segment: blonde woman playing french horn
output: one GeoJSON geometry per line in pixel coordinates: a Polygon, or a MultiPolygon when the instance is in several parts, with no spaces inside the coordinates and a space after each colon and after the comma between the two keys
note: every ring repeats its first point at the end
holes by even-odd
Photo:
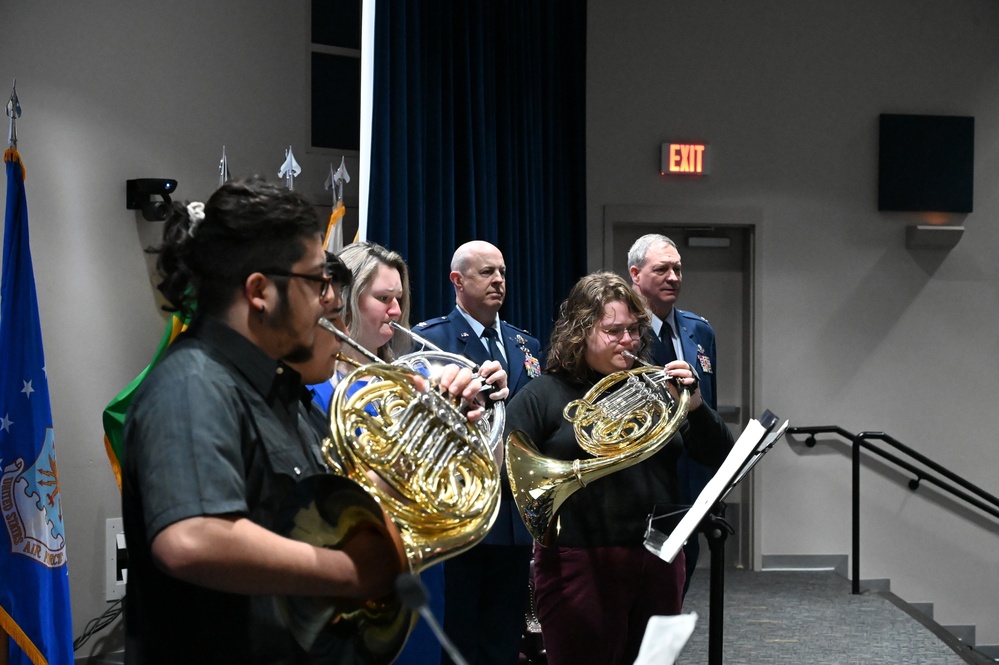
{"type": "MultiPolygon", "coordinates": [[[[669,564],[649,553],[643,546],[647,518],[655,506],[676,503],[679,495],[676,465],[681,447],[686,446],[693,458],[718,465],[733,445],[733,437],[719,415],[702,402],[696,388],[690,398],[687,421],[667,446],[644,461],[593,481],[567,498],[558,513],[553,540],[548,548],[535,543],[534,566],[536,603],[549,665],[610,665],[631,663],[636,659],[649,617],[680,613],[685,571],[682,555],[669,564]]],[[[583,277],[570,291],[551,335],[545,373],[518,392],[507,407],[507,431],[521,430],[546,457],[568,460],[593,458],[578,445],[572,424],[562,415],[567,403],[582,398],[593,385],[607,375],[632,368],[635,356],[642,357],[641,338],[649,320],[644,305],[624,278],[603,271],[583,277]]],[[[681,360],[668,364],[664,371],[686,385],[696,385],[692,368],[681,360]]]]}
{"type": "MultiPolygon", "coordinates": [[[[408,330],[410,303],[408,268],[401,255],[376,243],[360,242],[346,247],[337,255],[351,271],[353,283],[344,289],[345,310],[343,318],[353,339],[388,363],[413,349],[413,341],[405,332],[392,327],[397,324],[408,330]]],[[[440,664],[442,648],[427,625],[420,620],[394,664],[431,665],[440,664]]],[[[443,616],[444,583],[442,565],[435,565],[423,571],[419,576],[427,589],[430,611],[440,620],[443,616]]],[[[479,376],[494,388],[490,394],[490,399],[503,400],[508,394],[506,373],[498,362],[491,361],[480,366],[479,376]]],[[[340,361],[329,384],[312,386],[320,402],[325,401],[324,408],[328,405],[333,386],[353,370],[353,365],[340,361]]],[[[470,402],[470,396],[462,392],[469,384],[467,380],[450,382],[452,397],[470,402]]],[[[371,359],[355,349],[345,346],[341,353],[360,365],[371,363],[371,359]]],[[[458,373],[461,378],[470,371],[466,368],[458,373]]]]}
{"type": "MultiPolygon", "coordinates": [[[[344,286],[342,294],[344,302],[342,317],[351,338],[386,362],[390,362],[413,349],[413,341],[408,335],[395,329],[392,324],[398,324],[408,330],[410,303],[408,268],[401,255],[374,242],[359,242],[346,246],[336,257],[351,271],[352,282],[344,286]]],[[[493,400],[503,400],[508,395],[507,376],[498,362],[491,361],[482,365],[479,376],[494,388],[489,397],[493,400]]],[[[354,365],[341,360],[337,362],[331,380],[311,386],[318,404],[327,411],[334,385],[353,369],[354,365]]],[[[370,363],[371,359],[352,347],[346,346],[341,349],[341,355],[360,365],[370,363]]],[[[469,381],[453,381],[455,399],[461,396],[458,388],[465,389],[469,381]]]]}

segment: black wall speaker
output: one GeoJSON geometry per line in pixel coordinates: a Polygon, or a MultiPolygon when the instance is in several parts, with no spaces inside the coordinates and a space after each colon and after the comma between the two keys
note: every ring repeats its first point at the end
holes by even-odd
{"type": "Polygon", "coordinates": [[[887,211],[915,211],[971,213],[973,204],[974,117],[948,116],[880,114],[878,210],[887,211]]]}

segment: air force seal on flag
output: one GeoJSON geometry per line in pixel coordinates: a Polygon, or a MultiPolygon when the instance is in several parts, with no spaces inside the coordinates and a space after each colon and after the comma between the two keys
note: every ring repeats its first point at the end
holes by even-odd
{"type": "Polygon", "coordinates": [[[55,458],[53,429],[49,427],[45,431],[45,441],[38,457],[29,468],[23,458],[18,457],[3,465],[0,483],[0,511],[11,541],[11,553],[29,557],[50,568],[58,568],[66,563],[64,526],[55,458]]]}

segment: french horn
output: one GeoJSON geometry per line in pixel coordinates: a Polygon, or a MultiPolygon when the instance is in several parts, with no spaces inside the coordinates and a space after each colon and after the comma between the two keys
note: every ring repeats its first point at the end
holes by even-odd
{"type": "Polygon", "coordinates": [[[693,388],[667,377],[662,367],[654,367],[643,363],[640,367],[607,375],[593,386],[582,399],[570,402],[563,410],[563,416],[572,423],[577,443],[593,457],[568,461],[545,457],[522,431],[512,431],[506,441],[506,463],[510,486],[525,525],[535,540],[547,547],[554,541],[557,511],[571,495],[593,481],[648,459],[667,445],[686,417],[693,388]],[[666,386],[671,381],[677,388],[677,398],[673,397],[666,386]]]}
{"type": "MultiPolygon", "coordinates": [[[[500,403],[487,427],[469,422],[457,404],[434,389],[436,377],[443,364],[471,365],[465,357],[441,352],[409,354],[388,365],[325,319],[320,319],[320,325],[373,362],[357,365],[335,387],[329,410],[331,436],[323,442],[322,455],[332,470],[364,491],[355,505],[347,489],[337,486],[323,498],[327,508],[318,499],[298,514],[291,535],[304,540],[325,530],[332,538],[326,546],[336,546],[353,527],[382,528],[379,510],[386,516],[384,527],[397,547],[401,563],[414,574],[467,550],[485,538],[500,509],[500,469],[494,454],[502,437],[505,415],[500,403]]],[[[294,637],[310,652],[322,651],[323,643],[334,644],[336,634],[348,635],[365,662],[376,665],[393,661],[417,618],[394,598],[370,601],[359,607],[338,607],[317,613],[315,599],[295,598],[285,600],[285,614],[294,637]]]]}
{"type": "MultiPolygon", "coordinates": [[[[408,368],[432,379],[436,377],[444,366],[450,364],[469,369],[478,376],[480,367],[464,356],[445,351],[427,339],[392,320],[390,327],[408,336],[421,346],[421,350],[412,352],[401,356],[391,364],[408,368]]],[[[489,448],[500,466],[505,422],[505,406],[503,401],[492,401],[484,413],[475,423],[484,436],[489,448]]],[[[483,383],[482,392],[492,391],[492,385],[483,383]]]]}

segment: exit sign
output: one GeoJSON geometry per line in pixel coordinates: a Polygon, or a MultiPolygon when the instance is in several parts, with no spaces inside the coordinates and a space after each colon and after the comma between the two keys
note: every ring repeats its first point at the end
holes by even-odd
{"type": "Polygon", "coordinates": [[[704,143],[691,143],[667,142],[662,144],[661,163],[661,175],[704,175],[709,173],[708,162],[708,146],[704,143]]]}

